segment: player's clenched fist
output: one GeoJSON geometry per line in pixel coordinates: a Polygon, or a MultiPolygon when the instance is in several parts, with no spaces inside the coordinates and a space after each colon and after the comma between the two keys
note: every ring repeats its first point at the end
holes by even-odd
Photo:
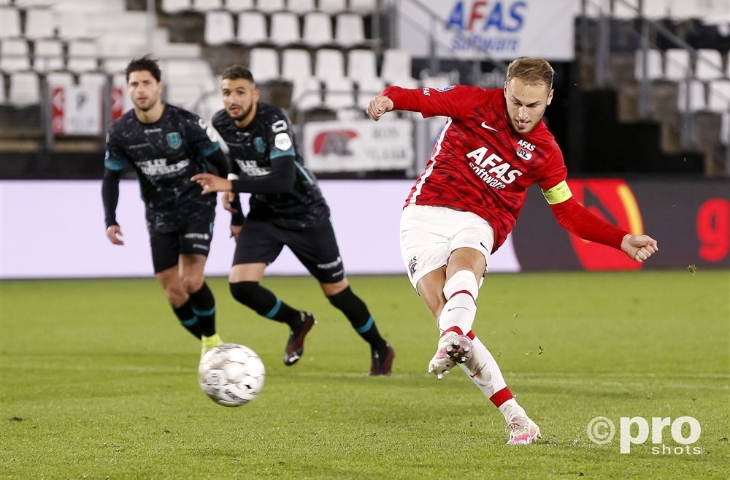
{"type": "Polygon", "coordinates": [[[390,111],[395,107],[391,99],[385,96],[376,96],[370,101],[366,110],[366,114],[373,120],[377,121],[386,113],[390,111]]]}
{"type": "Polygon", "coordinates": [[[634,235],[626,234],[622,242],[621,249],[631,258],[640,263],[646,260],[654,253],[658,251],[658,244],[656,240],[646,235],[634,235]]]}

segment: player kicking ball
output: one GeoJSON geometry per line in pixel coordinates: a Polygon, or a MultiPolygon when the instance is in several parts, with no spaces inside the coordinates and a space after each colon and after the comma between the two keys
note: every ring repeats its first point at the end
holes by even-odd
{"type": "Polygon", "coordinates": [[[561,151],[542,119],[546,109],[552,100],[554,71],[548,62],[540,58],[520,57],[508,66],[504,89],[484,89],[470,86],[412,89],[390,86],[369,102],[366,112],[376,122],[387,112],[397,110],[420,112],[424,117],[443,116],[447,118],[424,170],[407,196],[400,224],[401,254],[412,284],[436,320],[440,333],[437,349],[427,368],[440,379],[458,365],[504,416],[509,432],[508,445],[530,444],[541,437],[540,428],[517,402],[509,389],[493,356],[472,329],[476,311],[476,300],[491,256],[503,243],[515,225],[525,199],[527,186],[538,184],[559,224],[577,236],[621,250],[638,262],[643,262],[657,251],[657,242],[649,236],[630,234],[593,215],[573,198],[566,182],[567,172],[561,151]]]}

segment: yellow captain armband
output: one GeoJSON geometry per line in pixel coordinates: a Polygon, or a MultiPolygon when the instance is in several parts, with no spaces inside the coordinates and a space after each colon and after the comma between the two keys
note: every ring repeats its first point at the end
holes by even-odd
{"type": "Polygon", "coordinates": [[[563,181],[548,190],[541,190],[547,202],[551,205],[559,204],[571,198],[572,194],[566,181],[563,181]]]}

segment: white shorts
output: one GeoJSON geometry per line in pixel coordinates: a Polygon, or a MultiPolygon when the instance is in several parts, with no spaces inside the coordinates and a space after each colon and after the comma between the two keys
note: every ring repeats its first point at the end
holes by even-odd
{"type": "Polygon", "coordinates": [[[400,244],[402,258],[414,289],[420,279],[427,274],[446,265],[451,254],[455,249],[469,247],[483,252],[487,265],[494,242],[494,232],[488,222],[474,213],[443,207],[411,205],[404,208],[400,223],[400,244]]]}

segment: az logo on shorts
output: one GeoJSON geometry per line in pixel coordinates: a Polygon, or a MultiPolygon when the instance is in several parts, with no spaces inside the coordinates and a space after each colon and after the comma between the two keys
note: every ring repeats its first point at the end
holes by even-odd
{"type": "Polygon", "coordinates": [[[411,275],[412,276],[413,276],[418,268],[417,260],[417,256],[413,256],[409,262],[409,271],[411,275]]]}

